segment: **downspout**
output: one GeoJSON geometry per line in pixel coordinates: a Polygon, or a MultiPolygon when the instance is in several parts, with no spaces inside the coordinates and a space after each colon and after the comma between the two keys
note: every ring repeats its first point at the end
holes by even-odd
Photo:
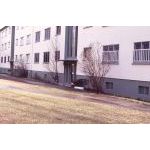
{"type": "Polygon", "coordinates": [[[15,26],[12,26],[11,39],[11,54],[10,65],[11,75],[13,75],[14,65],[14,57],[15,43],[15,26]]]}

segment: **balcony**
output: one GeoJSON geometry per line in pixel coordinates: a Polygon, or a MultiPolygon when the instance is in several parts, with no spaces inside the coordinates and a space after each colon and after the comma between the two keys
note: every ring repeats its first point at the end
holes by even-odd
{"type": "Polygon", "coordinates": [[[133,55],[133,64],[136,64],[139,65],[137,64],[141,65],[139,64],[144,65],[150,65],[150,49],[141,49],[137,50],[134,50],[133,55]]]}
{"type": "Polygon", "coordinates": [[[114,64],[118,64],[119,62],[119,51],[103,51],[103,57],[102,61],[103,63],[114,64]]]}

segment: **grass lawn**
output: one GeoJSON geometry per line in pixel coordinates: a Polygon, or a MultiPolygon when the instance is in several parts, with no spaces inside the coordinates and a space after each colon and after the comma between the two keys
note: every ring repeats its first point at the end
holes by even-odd
{"type": "MultiPolygon", "coordinates": [[[[19,82],[0,79],[0,123],[150,123],[150,111],[144,111],[130,108],[126,107],[122,107],[112,104],[102,103],[101,101],[97,102],[91,101],[87,99],[88,93],[83,93],[54,88],[55,87],[46,87],[43,85],[35,85],[24,83],[19,82]]],[[[132,105],[134,103],[141,105],[142,102],[136,102],[131,100],[127,100],[127,104],[129,101],[129,105],[132,105]]],[[[92,97],[96,97],[100,98],[102,97],[92,94],[88,94],[92,97]]],[[[108,96],[103,96],[104,97],[109,100],[112,96],[108,96]]],[[[150,108],[150,104],[147,104],[147,107],[150,108]]],[[[120,100],[121,102],[124,100],[120,100]]],[[[118,99],[118,97],[115,98],[118,99]]]]}

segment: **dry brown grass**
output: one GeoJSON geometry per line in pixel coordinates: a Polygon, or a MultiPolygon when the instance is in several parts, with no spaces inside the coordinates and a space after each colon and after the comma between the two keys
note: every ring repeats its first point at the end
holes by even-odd
{"type": "Polygon", "coordinates": [[[61,97],[56,94],[64,94],[79,95],[79,93],[67,91],[59,89],[35,85],[31,85],[23,83],[19,83],[14,81],[1,80],[0,82],[2,87],[0,91],[0,123],[150,123],[150,112],[146,112],[129,108],[126,108],[102,103],[92,102],[80,99],[81,100],[74,99],[70,97],[61,97]],[[12,86],[16,88],[10,89],[6,86],[12,86]]]}

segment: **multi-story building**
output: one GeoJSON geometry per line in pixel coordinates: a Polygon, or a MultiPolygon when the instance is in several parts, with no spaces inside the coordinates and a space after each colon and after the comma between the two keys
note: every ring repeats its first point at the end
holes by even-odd
{"type": "Polygon", "coordinates": [[[56,52],[57,50],[57,55],[59,55],[58,67],[58,71],[60,79],[59,82],[64,85],[69,85],[76,80],[86,78],[82,70],[80,65],[81,53],[86,49],[88,49],[90,44],[96,42],[101,43],[101,48],[100,50],[103,58],[102,59],[110,64],[111,68],[105,79],[103,86],[104,92],[112,94],[119,95],[127,97],[132,97],[137,99],[141,99],[150,100],[150,73],[149,69],[150,61],[150,27],[133,27],[93,26],[70,26],[62,27],[64,26],[42,27],[27,27],[29,26],[21,27],[11,27],[5,26],[0,31],[0,73],[9,73],[11,69],[17,60],[24,60],[27,66],[28,73],[28,77],[34,78],[38,77],[44,80],[48,80],[48,76],[49,72],[47,66],[52,58],[51,56],[55,57],[55,55],[51,55],[54,48],[56,52]],[[57,49],[55,46],[56,43],[57,49]]]}

